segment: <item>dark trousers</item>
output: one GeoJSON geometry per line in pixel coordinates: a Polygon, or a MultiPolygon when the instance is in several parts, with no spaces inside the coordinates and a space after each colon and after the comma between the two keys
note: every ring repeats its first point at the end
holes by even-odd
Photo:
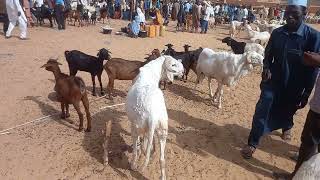
{"type": "Polygon", "coordinates": [[[0,12],[0,22],[3,22],[3,30],[5,34],[7,30],[9,25],[9,20],[7,14],[1,14],[0,12]]]}
{"type": "Polygon", "coordinates": [[[201,32],[206,33],[208,28],[208,21],[201,19],[200,24],[201,22],[201,32]]]}
{"type": "MultiPolygon", "coordinates": [[[[252,126],[248,140],[248,145],[252,146],[256,148],[259,144],[259,142],[261,138],[264,134],[268,133],[274,130],[275,129],[269,129],[268,122],[270,120],[269,117],[271,108],[273,104],[275,94],[274,91],[268,88],[262,88],[261,91],[260,97],[256,105],[256,107],[255,112],[253,117],[252,126]]],[[[281,127],[283,132],[291,129],[293,125],[293,123],[288,123],[285,127],[281,127]]]]}
{"type": "Polygon", "coordinates": [[[63,5],[56,5],[55,8],[56,18],[58,26],[58,29],[65,29],[65,24],[63,11],[64,7],[63,5]]]}
{"type": "Polygon", "coordinates": [[[304,127],[301,137],[301,147],[300,145],[298,160],[296,164],[295,169],[292,175],[293,176],[297,171],[304,161],[306,161],[311,157],[317,153],[319,152],[320,136],[320,114],[316,113],[311,110],[309,110],[304,127]]]}

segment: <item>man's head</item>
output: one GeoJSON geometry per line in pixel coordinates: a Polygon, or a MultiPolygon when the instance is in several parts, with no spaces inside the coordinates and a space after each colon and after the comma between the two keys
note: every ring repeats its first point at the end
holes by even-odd
{"type": "Polygon", "coordinates": [[[296,30],[300,25],[301,24],[306,13],[307,0],[288,0],[288,5],[286,8],[285,14],[284,16],[287,22],[288,26],[289,29],[296,30]]]}

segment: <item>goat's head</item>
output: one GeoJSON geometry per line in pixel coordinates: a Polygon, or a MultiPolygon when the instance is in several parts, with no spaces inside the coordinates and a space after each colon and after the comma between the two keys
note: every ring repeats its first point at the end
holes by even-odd
{"type": "Polygon", "coordinates": [[[169,48],[167,49],[172,49],[173,45],[170,43],[165,45],[167,47],[169,48]]]}
{"type": "Polygon", "coordinates": [[[151,53],[151,54],[157,56],[155,57],[160,57],[161,55],[160,51],[158,50],[160,49],[154,49],[151,53]]]}
{"type": "Polygon", "coordinates": [[[177,77],[181,79],[184,73],[184,68],[181,62],[181,60],[177,60],[174,58],[170,56],[165,56],[164,55],[165,59],[163,66],[162,76],[166,81],[170,83],[173,82],[174,78],[177,77]]]}
{"type": "Polygon", "coordinates": [[[97,55],[100,61],[101,60],[104,61],[102,60],[107,60],[111,59],[111,55],[110,57],[111,52],[108,50],[104,48],[100,49],[97,55]]]}
{"type": "Polygon", "coordinates": [[[190,45],[186,44],[182,47],[184,47],[185,52],[188,52],[190,47],[192,47],[190,45]]]}
{"type": "Polygon", "coordinates": [[[231,37],[227,37],[223,39],[222,38],[222,43],[226,43],[229,47],[231,44],[232,38],[231,37]]]}
{"type": "Polygon", "coordinates": [[[41,65],[41,68],[45,68],[48,72],[49,71],[53,72],[60,67],[57,65],[63,65],[57,61],[59,59],[49,59],[46,64],[45,63],[42,67],[41,65]]]}
{"type": "Polygon", "coordinates": [[[256,52],[254,51],[250,51],[246,53],[247,59],[248,64],[252,64],[254,66],[258,66],[263,65],[263,61],[264,57],[256,52]]]}

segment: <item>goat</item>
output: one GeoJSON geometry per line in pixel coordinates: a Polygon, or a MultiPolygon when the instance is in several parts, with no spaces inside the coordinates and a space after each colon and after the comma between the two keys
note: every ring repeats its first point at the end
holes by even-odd
{"type": "Polygon", "coordinates": [[[320,154],[318,153],[314,155],[308,160],[303,163],[298,170],[292,180],[316,180],[320,179],[320,154]]]}
{"type": "Polygon", "coordinates": [[[131,165],[132,170],[137,170],[137,161],[141,154],[141,147],[143,146],[138,147],[140,137],[144,138],[143,142],[145,143],[143,150],[146,154],[144,163],[141,170],[144,171],[149,162],[152,145],[155,132],[158,135],[160,147],[160,159],[161,179],[166,180],[165,169],[165,148],[168,131],[168,116],[163,93],[158,86],[160,80],[164,80],[170,82],[174,81],[174,76],[182,77],[184,69],[181,63],[175,59],[169,56],[162,56],[140,68],[140,72],[134,81],[133,85],[130,89],[126,101],[126,111],[129,121],[131,121],[131,134],[133,142],[133,159],[131,165]]]}
{"type": "Polygon", "coordinates": [[[236,54],[242,54],[249,51],[254,51],[263,56],[264,56],[264,51],[265,49],[259,44],[255,43],[251,43],[239,42],[235,40],[230,37],[225,37],[227,38],[222,39],[222,43],[226,43],[227,45],[231,47],[232,51],[236,54]]]}
{"type": "Polygon", "coordinates": [[[258,39],[259,40],[261,45],[264,46],[266,45],[270,37],[270,33],[266,31],[264,32],[259,32],[252,30],[251,26],[248,24],[246,24],[245,27],[247,31],[250,41],[255,43],[258,39]]]}
{"type": "Polygon", "coordinates": [[[232,21],[230,26],[230,30],[229,30],[231,38],[232,37],[236,37],[234,36],[240,33],[241,27],[242,25],[243,27],[243,22],[236,21],[232,21]],[[239,31],[237,32],[239,33],[235,34],[237,29],[239,31]]]}
{"type": "Polygon", "coordinates": [[[195,88],[196,90],[196,85],[203,81],[204,77],[208,77],[208,81],[210,96],[213,100],[214,103],[218,103],[218,108],[221,108],[221,101],[223,93],[223,85],[234,86],[237,80],[242,76],[252,69],[252,66],[263,65],[263,56],[255,52],[247,52],[242,55],[238,55],[228,52],[215,52],[211,49],[205,48],[200,54],[197,65],[196,69],[197,73],[197,78],[195,88]],[[214,96],[211,89],[211,80],[212,78],[216,79],[218,83],[217,89],[214,96]]]}
{"type": "Polygon", "coordinates": [[[112,58],[108,61],[105,63],[104,68],[108,75],[109,80],[107,88],[107,91],[109,95],[109,98],[112,99],[111,95],[114,88],[114,81],[115,79],[122,80],[132,80],[137,76],[139,72],[139,68],[143,66],[150,61],[155,59],[158,57],[160,57],[160,53],[158,49],[154,49],[152,52],[152,57],[148,57],[145,62],[137,61],[130,61],[120,58],[112,58]]]}
{"type": "Polygon", "coordinates": [[[88,72],[91,74],[93,86],[93,96],[96,96],[95,87],[95,76],[98,76],[98,78],[100,85],[101,91],[101,95],[104,95],[104,93],[101,80],[101,75],[103,71],[103,61],[105,60],[109,60],[110,58],[109,51],[103,48],[101,49],[100,49],[97,55],[98,57],[91,56],[77,50],[67,51],[65,51],[65,57],[69,67],[70,75],[75,76],[78,70],[88,72]]]}
{"type": "Polygon", "coordinates": [[[63,65],[55,59],[50,59],[40,68],[44,68],[48,71],[53,72],[55,79],[56,83],[54,89],[57,93],[57,98],[61,105],[61,112],[62,110],[61,118],[65,119],[66,118],[70,117],[69,110],[69,104],[73,104],[73,105],[77,112],[80,120],[79,131],[82,131],[83,127],[83,115],[80,108],[80,101],[82,101],[85,109],[87,120],[87,127],[86,131],[90,133],[91,127],[91,117],[89,109],[89,103],[86,90],[86,86],[82,78],[74,76],[69,76],[61,72],[59,65],[63,65]]]}

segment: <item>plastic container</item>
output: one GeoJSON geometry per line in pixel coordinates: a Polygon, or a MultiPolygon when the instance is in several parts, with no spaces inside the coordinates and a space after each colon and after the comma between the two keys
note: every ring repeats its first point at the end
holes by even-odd
{"type": "Polygon", "coordinates": [[[160,36],[165,36],[165,26],[160,26],[160,36]]]}
{"type": "Polygon", "coordinates": [[[155,25],[151,25],[149,29],[149,30],[148,36],[151,38],[157,37],[156,36],[156,29],[155,25]]]}
{"type": "Polygon", "coordinates": [[[159,25],[155,25],[155,31],[156,37],[160,36],[160,26],[159,25]]]}

